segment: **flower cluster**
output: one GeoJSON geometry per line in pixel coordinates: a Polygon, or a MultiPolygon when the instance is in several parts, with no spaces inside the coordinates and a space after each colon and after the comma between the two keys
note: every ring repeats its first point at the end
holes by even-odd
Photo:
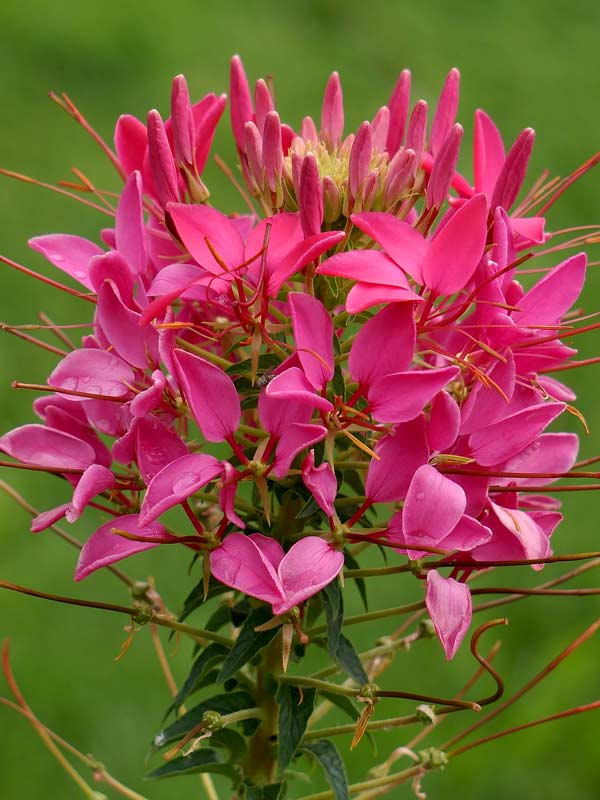
{"type": "Polygon", "coordinates": [[[427,104],[421,100],[409,111],[410,74],[403,71],[388,104],[354,133],[345,135],[342,88],[335,72],[326,86],[320,128],[307,116],[298,133],[281,122],[267,84],[259,79],[252,98],[241,62],[236,56],[231,69],[231,123],[247,188],[266,214],[228,215],[210,205],[202,174],[227,98],[210,94],[192,106],[183,76],[174,79],[170,119],[150,110],[146,124],[129,115],[117,120],[113,159],[125,182],[114,215],[114,227],[100,232],[103,246],[71,234],[34,237],[29,245],[80,285],[82,296],[94,305],[93,331],[61,359],[47,379],[48,393],[33,402],[41,422],[11,430],[0,439],[2,450],[19,461],[63,476],[73,489],[68,501],[34,519],[32,531],[40,532],[64,516],[72,523],[102,496],[110,500],[109,519],[86,541],[76,571],[76,579],[142,550],[176,542],[203,556],[214,579],[269,604],[277,617],[299,608],[341,572],[345,546],[353,542],[383,544],[414,561],[437,553],[437,568],[427,570],[426,605],[448,657],[452,657],[471,623],[471,598],[466,579],[489,561],[531,560],[540,564],[551,554],[550,537],[561,519],[558,502],[538,491],[573,468],[579,444],[574,434],[544,431],[571,406],[573,392],[549,374],[568,366],[575,351],[563,343],[564,322],[582,290],[587,255],[578,252],[550,269],[526,291],[519,281],[519,266],[548,243],[543,214],[561,188],[537,185],[517,204],[535,138],[532,129],[523,130],[507,153],[499,131],[484,111],[475,112],[472,183],[455,170],[464,129],[455,122],[460,75],[450,71],[427,133],[427,104]],[[183,506],[193,528],[183,536],[170,531],[161,517],[174,506],[183,506]],[[310,501],[304,514],[289,516],[290,496],[310,501]],[[377,510],[378,528],[365,530],[365,513],[377,510]]]}

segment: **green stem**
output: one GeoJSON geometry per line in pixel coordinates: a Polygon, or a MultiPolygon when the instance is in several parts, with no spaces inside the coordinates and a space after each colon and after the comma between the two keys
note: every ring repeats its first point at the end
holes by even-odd
{"type": "Polygon", "coordinates": [[[225,370],[232,366],[233,363],[215,354],[196,345],[194,345],[178,337],[176,340],[177,345],[182,349],[202,357],[207,361],[225,370]]]}
{"type": "Polygon", "coordinates": [[[334,694],[350,697],[355,697],[360,694],[360,690],[342,686],[337,684],[309,677],[281,675],[278,678],[279,682],[294,686],[298,686],[312,688],[334,694]]]}
{"type": "MultiPolygon", "coordinates": [[[[389,729],[414,724],[421,721],[417,715],[409,715],[407,716],[399,717],[381,720],[373,720],[367,723],[366,730],[374,730],[389,729]]],[[[356,729],[356,723],[350,723],[345,725],[333,726],[311,731],[304,735],[304,740],[311,740],[323,738],[328,738],[332,736],[348,734],[353,734],[356,729]]]]}
{"type": "MultiPolygon", "coordinates": [[[[344,619],[344,626],[356,624],[400,615],[424,608],[426,602],[420,601],[414,603],[382,610],[365,613],[348,617],[344,619]]],[[[309,629],[305,632],[309,637],[317,635],[326,631],[327,625],[320,625],[309,629]]]]}
{"type": "MultiPolygon", "coordinates": [[[[420,772],[425,768],[421,765],[416,765],[405,770],[394,774],[350,785],[348,788],[350,794],[357,794],[363,791],[402,783],[420,772]]],[[[334,800],[335,796],[334,791],[329,790],[304,796],[298,800],[334,800]]]]}

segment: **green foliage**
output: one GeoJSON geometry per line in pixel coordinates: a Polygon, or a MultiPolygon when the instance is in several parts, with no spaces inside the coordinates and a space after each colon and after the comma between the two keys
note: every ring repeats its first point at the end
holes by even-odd
{"type": "Polygon", "coordinates": [[[349,800],[350,796],[348,788],[348,782],[344,763],[337,748],[330,740],[325,739],[321,739],[303,746],[304,751],[311,754],[320,764],[334,793],[336,800],[349,800]]]}
{"type": "Polygon", "coordinates": [[[228,649],[222,645],[217,643],[211,643],[201,651],[200,655],[195,660],[189,674],[180,690],[169,707],[165,715],[166,716],[172,711],[180,707],[190,695],[207,684],[207,676],[209,676],[215,671],[210,669],[222,661],[228,653],[228,649]]]}
{"type": "Polygon", "coordinates": [[[278,633],[277,627],[257,632],[255,629],[269,621],[273,617],[271,609],[265,606],[261,606],[252,611],[241,628],[238,638],[226,658],[218,677],[218,682],[223,682],[235,675],[237,671],[258,654],[278,633]]]}
{"type": "Polygon", "coordinates": [[[302,694],[298,688],[284,682],[279,687],[276,698],[279,708],[278,749],[278,762],[280,774],[286,769],[294,757],[301,743],[309,718],[313,711],[316,693],[315,689],[303,689],[302,694]]]}
{"type": "Polygon", "coordinates": [[[340,580],[336,578],[322,590],[323,602],[326,617],[327,629],[327,644],[329,655],[335,659],[338,650],[343,624],[344,606],[340,580]]]}
{"type": "Polygon", "coordinates": [[[203,747],[190,755],[173,759],[147,775],[147,779],[159,779],[182,776],[186,774],[207,772],[225,775],[235,781],[237,777],[237,771],[234,765],[226,762],[218,751],[203,747]]]}

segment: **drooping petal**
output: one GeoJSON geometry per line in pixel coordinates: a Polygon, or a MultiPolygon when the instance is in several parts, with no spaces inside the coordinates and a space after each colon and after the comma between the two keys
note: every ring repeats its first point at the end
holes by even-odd
{"type": "Polygon", "coordinates": [[[0,437],[0,450],[25,464],[47,467],[54,470],[63,468],[67,469],[84,470],[94,462],[95,456],[93,448],[87,443],[67,433],[37,424],[30,424],[13,429],[0,437]]]}
{"type": "Polygon", "coordinates": [[[68,502],[52,509],[42,512],[34,517],[32,520],[30,529],[32,533],[38,533],[43,531],[50,527],[64,517],[70,505],[68,502]]]}
{"type": "Polygon", "coordinates": [[[116,484],[116,479],[113,473],[108,469],[98,464],[91,464],[82,475],[74,491],[72,501],[66,513],[67,520],[72,523],[78,519],[89,502],[97,495],[106,490],[113,488],[116,484]]]}
{"type": "Polygon", "coordinates": [[[211,573],[215,579],[224,584],[243,593],[275,605],[284,602],[285,596],[280,580],[270,560],[262,551],[261,547],[252,538],[239,533],[230,533],[220,546],[211,551],[210,558],[211,573]]]}
{"type": "Polygon", "coordinates": [[[151,522],[164,512],[182,502],[222,473],[222,466],[219,460],[210,455],[202,453],[192,453],[181,457],[169,463],[153,477],[149,485],[140,512],[140,524],[145,525],[151,522]]]}
{"type": "Polygon", "coordinates": [[[273,474],[278,478],[284,477],[287,473],[294,458],[305,449],[323,440],[327,434],[327,428],[321,425],[296,423],[291,425],[283,432],[277,448],[274,464],[273,474]]]}
{"type": "Polygon", "coordinates": [[[106,337],[118,355],[131,365],[146,370],[150,361],[157,363],[158,359],[158,333],[154,327],[147,325],[141,326],[141,315],[127,307],[118,296],[110,282],[106,281],[99,293],[96,315],[96,319],[106,337]]]}
{"type": "Polygon", "coordinates": [[[237,430],[241,417],[241,409],[239,397],[233,381],[223,370],[200,357],[182,350],[174,350],[173,357],[176,365],[177,379],[194,417],[206,439],[213,442],[225,441],[237,430]]]}
{"type": "Polygon", "coordinates": [[[89,275],[88,267],[91,260],[94,256],[101,255],[104,251],[96,244],[82,237],[64,234],[50,234],[31,238],[28,243],[30,247],[40,253],[52,264],[73,278],[90,291],[94,290],[89,275]]]}
{"type": "Polygon", "coordinates": [[[314,450],[310,450],[303,462],[301,469],[303,482],[311,493],[322,510],[331,518],[334,513],[334,502],[337,492],[337,480],[333,471],[329,463],[325,462],[315,468],[315,457],[314,450]]]}
{"type": "Polygon", "coordinates": [[[188,447],[178,435],[172,429],[168,428],[158,419],[153,415],[138,419],[135,431],[135,459],[143,479],[148,486],[156,474],[169,464],[188,454],[188,447]]]}
{"type": "Polygon", "coordinates": [[[483,255],[487,234],[487,204],[485,195],[479,193],[461,206],[431,241],[422,265],[423,282],[436,294],[450,295],[465,287],[472,276],[483,255]]]}
{"type": "Polygon", "coordinates": [[[448,660],[452,659],[457,651],[470,625],[472,616],[472,603],[471,596],[468,586],[453,579],[440,576],[435,570],[429,570],[427,575],[426,602],[427,609],[448,660]]]}
{"type": "Polygon", "coordinates": [[[453,530],[458,523],[466,508],[466,499],[464,491],[458,485],[447,478],[432,466],[426,464],[418,468],[414,474],[407,494],[403,511],[403,531],[409,539],[414,535],[418,536],[424,534],[435,544],[453,530]]]}
{"type": "Polygon", "coordinates": [[[289,400],[308,405],[326,412],[331,411],[333,407],[330,401],[316,393],[315,389],[301,369],[297,367],[291,367],[273,378],[266,387],[266,394],[269,398],[281,400],[289,400]]]}
{"type": "Polygon", "coordinates": [[[133,514],[112,519],[98,528],[87,541],[81,551],[75,573],[75,580],[80,581],[99,568],[112,564],[137,553],[157,547],[165,538],[177,541],[176,537],[170,537],[162,525],[155,523],[142,527],[138,526],[138,514],[133,514]],[[131,540],[112,532],[115,528],[138,536],[142,536],[150,541],[144,542],[136,540],[131,540]],[[159,542],[152,542],[152,539],[159,539],[159,542]]]}
{"type": "Polygon", "coordinates": [[[343,566],[344,560],[343,553],[334,549],[331,545],[319,537],[307,536],[294,544],[286,554],[279,565],[278,572],[285,596],[284,601],[280,604],[273,604],[274,614],[281,614],[315,594],[337,577],[343,566]]]}
{"type": "Polygon", "coordinates": [[[416,330],[412,305],[393,303],[377,313],[361,327],[352,345],[349,356],[348,365],[353,379],[363,387],[368,387],[378,378],[406,370],[412,362],[416,338],[416,330]]]}
{"type": "Polygon", "coordinates": [[[291,424],[298,423],[308,423],[313,413],[313,409],[307,404],[303,402],[297,402],[269,397],[264,389],[259,396],[258,405],[259,418],[265,430],[278,439],[291,424]]]}
{"type": "Polygon", "coordinates": [[[306,294],[298,292],[292,292],[288,294],[297,354],[305,374],[316,390],[321,390],[333,376],[334,370],[334,358],[333,341],[334,327],[329,313],[325,307],[318,299],[306,294]]]}
{"type": "Polygon", "coordinates": [[[65,405],[47,405],[45,412],[45,419],[47,427],[69,434],[91,446],[95,453],[94,462],[103,466],[110,467],[112,460],[110,452],[105,444],[88,422],[87,416],[83,422],[78,415],[79,405],[68,400],[65,405]]]}
{"type": "Polygon", "coordinates": [[[488,373],[489,385],[479,382],[474,385],[461,408],[461,421],[460,434],[468,434],[487,426],[506,415],[514,392],[516,375],[514,360],[509,350],[506,361],[498,361],[488,373]]]}
{"type": "Polygon", "coordinates": [[[48,378],[49,385],[54,387],[113,397],[124,397],[132,392],[127,385],[133,383],[135,379],[134,373],[130,366],[121,359],[104,350],[89,348],[74,350],[60,361],[48,378]]]}
{"type": "Polygon", "coordinates": [[[340,231],[324,231],[297,242],[286,254],[278,265],[269,258],[270,272],[267,289],[270,297],[275,297],[284,283],[311,262],[317,259],[328,250],[340,242],[344,237],[344,233],[340,231]]]}
{"type": "Polygon", "coordinates": [[[143,418],[160,405],[166,384],[166,378],[164,374],[161,370],[154,370],[151,375],[152,385],[137,395],[133,400],[130,407],[133,416],[143,418]]]}
{"type": "Polygon", "coordinates": [[[369,402],[373,416],[380,422],[392,422],[399,423],[408,421],[415,418],[439,391],[458,375],[460,371],[458,367],[445,367],[447,368],[424,370],[410,370],[381,377],[372,384],[368,394],[369,402]]]}

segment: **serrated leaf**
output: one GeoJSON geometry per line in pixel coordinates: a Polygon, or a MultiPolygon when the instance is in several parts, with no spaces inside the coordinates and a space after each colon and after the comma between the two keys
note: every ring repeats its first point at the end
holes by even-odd
{"type": "MultiPolygon", "coordinates": [[[[255,702],[251,695],[244,691],[238,691],[218,695],[203,701],[188,711],[173,723],[162,730],[154,737],[154,744],[155,748],[161,748],[167,744],[184,736],[201,722],[204,713],[210,709],[224,715],[255,706],[255,702]]],[[[245,732],[250,732],[255,725],[254,720],[246,720],[240,723],[245,732]],[[249,722],[250,726],[245,725],[249,722]]]]}
{"type": "Polygon", "coordinates": [[[278,627],[262,631],[256,631],[255,628],[262,625],[272,618],[273,614],[271,609],[264,605],[252,611],[241,628],[239,636],[227,656],[218,677],[218,682],[224,682],[233,675],[264,648],[278,634],[278,627]]]}
{"type": "Polygon", "coordinates": [[[183,685],[173,700],[165,715],[166,716],[172,711],[180,707],[185,701],[187,697],[197,690],[203,685],[202,681],[211,667],[223,660],[228,652],[228,648],[218,643],[212,643],[203,649],[192,665],[190,672],[183,685]]]}
{"type": "MultiPolygon", "coordinates": [[[[368,611],[368,601],[366,583],[365,578],[356,578],[354,580],[358,591],[359,591],[365,610],[368,611]]],[[[345,567],[348,569],[359,569],[360,565],[348,550],[344,549],[344,555],[345,567]]]]}
{"type": "Polygon", "coordinates": [[[350,800],[347,777],[345,767],[342,759],[336,747],[330,740],[324,739],[320,739],[305,746],[304,750],[312,755],[320,764],[334,793],[336,800],[350,800]]]}
{"type": "Polygon", "coordinates": [[[319,690],[320,697],[330,702],[343,711],[354,721],[356,721],[360,715],[360,712],[349,697],[325,691],[319,690]]]}
{"type": "Polygon", "coordinates": [[[336,577],[333,581],[322,589],[323,603],[326,617],[327,631],[327,642],[329,655],[334,658],[337,651],[343,624],[344,607],[340,581],[336,577]]]}
{"type": "Polygon", "coordinates": [[[313,711],[316,693],[315,689],[303,689],[302,694],[297,687],[286,683],[280,685],[276,698],[279,708],[278,755],[279,771],[283,772],[287,767],[294,757],[304,735],[309,718],[313,711]]]}
{"type": "Polygon", "coordinates": [[[368,677],[353,645],[348,638],[341,634],[339,638],[338,647],[334,657],[339,666],[357,683],[361,686],[368,683],[368,677]]]}
{"type": "Polygon", "coordinates": [[[177,758],[165,764],[147,775],[145,779],[160,779],[194,773],[208,772],[226,775],[234,781],[237,777],[237,771],[233,765],[226,763],[218,751],[208,748],[203,748],[187,756],[177,758]]]}

